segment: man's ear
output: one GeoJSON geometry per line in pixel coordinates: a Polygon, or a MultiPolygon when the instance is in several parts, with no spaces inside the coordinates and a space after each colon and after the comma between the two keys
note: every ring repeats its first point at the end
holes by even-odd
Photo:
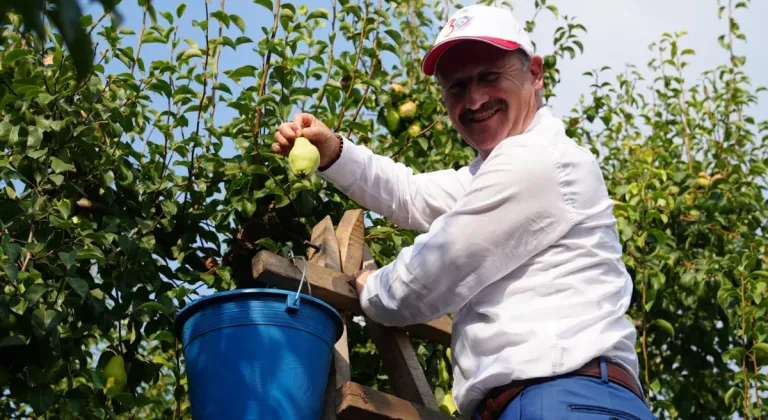
{"type": "Polygon", "coordinates": [[[531,59],[528,67],[528,71],[532,77],[534,88],[537,91],[542,90],[544,82],[543,60],[540,55],[534,55],[531,59]]]}

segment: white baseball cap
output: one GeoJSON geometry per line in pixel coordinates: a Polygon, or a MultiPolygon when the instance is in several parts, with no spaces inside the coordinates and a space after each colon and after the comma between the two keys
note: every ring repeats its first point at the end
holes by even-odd
{"type": "Polygon", "coordinates": [[[465,6],[454,13],[438,35],[433,46],[422,59],[422,70],[427,75],[433,75],[438,61],[442,54],[451,46],[463,40],[476,40],[485,42],[507,50],[522,49],[531,57],[534,51],[533,45],[526,32],[508,8],[480,5],[465,6]]]}

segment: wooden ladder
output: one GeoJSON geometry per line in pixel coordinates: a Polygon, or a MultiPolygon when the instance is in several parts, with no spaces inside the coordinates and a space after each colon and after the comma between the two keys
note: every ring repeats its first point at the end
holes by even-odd
{"type": "MultiPolygon", "coordinates": [[[[395,395],[384,393],[351,381],[347,327],[355,315],[364,316],[352,281],[356,272],[361,268],[375,269],[376,265],[369,249],[364,240],[364,218],[362,209],[346,211],[335,230],[329,215],[313,228],[310,242],[316,247],[309,247],[305,279],[311,286],[311,295],[329,304],[338,310],[344,322],[344,332],[335,345],[327,386],[323,420],[338,419],[353,419],[446,420],[455,418],[441,412],[410,340],[411,336],[432,341],[450,348],[452,319],[445,316],[424,324],[398,328],[387,327],[376,323],[365,317],[365,327],[377,349],[395,395]]],[[[280,289],[295,290],[299,287],[302,273],[291,260],[267,251],[261,251],[252,259],[252,280],[247,279],[239,287],[250,287],[248,283],[267,283],[280,289]]]]}

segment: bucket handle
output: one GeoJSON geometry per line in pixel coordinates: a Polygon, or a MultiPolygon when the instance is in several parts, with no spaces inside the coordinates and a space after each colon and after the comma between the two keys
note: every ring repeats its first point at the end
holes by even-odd
{"type": "MultiPolygon", "coordinates": [[[[301,256],[294,256],[293,251],[289,249],[289,259],[296,268],[299,269],[299,267],[294,260],[299,259],[303,260],[303,266],[304,267],[300,268],[302,274],[299,286],[292,301],[289,295],[286,302],[286,310],[289,310],[293,312],[297,311],[299,308],[299,298],[302,287],[305,282],[306,278],[306,271],[307,261],[305,257],[301,256]]],[[[310,296],[312,295],[310,282],[306,282],[308,290],[310,296]]]]}

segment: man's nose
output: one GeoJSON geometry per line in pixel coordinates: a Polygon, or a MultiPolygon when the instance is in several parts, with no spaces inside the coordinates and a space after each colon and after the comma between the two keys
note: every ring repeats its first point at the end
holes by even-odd
{"type": "Polygon", "coordinates": [[[470,83],[466,90],[465,89],[464,107],[471,110],[476,110],[489,99],[489,95],[488,95],[486,90],[479,86],[475,83],[470,83]]]}

